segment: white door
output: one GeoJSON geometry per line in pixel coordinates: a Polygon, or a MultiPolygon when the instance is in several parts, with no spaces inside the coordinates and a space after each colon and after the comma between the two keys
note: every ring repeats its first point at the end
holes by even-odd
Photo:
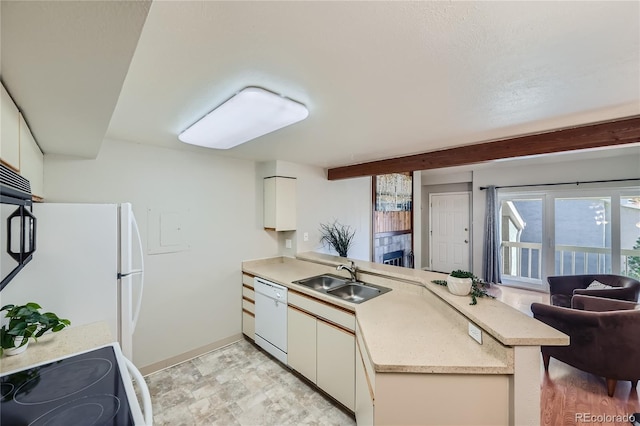
{"type": "Polygon", "coordinates": [[[470,253],[470,192],[462,193],[430,194],[430,250],[431,270],[447,273],[458,269],[470,271],[469,257],[470,253]]]}

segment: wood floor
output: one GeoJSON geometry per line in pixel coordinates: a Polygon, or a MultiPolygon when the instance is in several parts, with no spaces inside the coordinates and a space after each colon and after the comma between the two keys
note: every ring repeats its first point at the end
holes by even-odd
{"type": "MultiPolygon", "coordinates": [[[[552,358],[547,374],[541,366],[541,425],[550,426],[590,424],[599,425],[630,425],[629,416],[634,413],[640,413],[640,399],[637,388],[631,390],[631,383],[627,381],[618,382],[614,396],[607,397],[605,379],[585,372],[584,372],[552,358]]],[[[531,302],[549,303],[549,298],[547,294],[502,286],[493,293],[502,301],[531,316],[530,306],[531,302]]],[[[635,426],[640,426],[640,415],[637,414],[635,426]]]]}

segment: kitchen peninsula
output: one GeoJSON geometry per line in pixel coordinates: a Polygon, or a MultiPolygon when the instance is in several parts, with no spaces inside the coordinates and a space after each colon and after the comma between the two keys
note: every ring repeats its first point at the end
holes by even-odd
{"type": "MultiPolygon", "coordinates": [[[[252,278],[259,277],[284,286],[295,296],[289,303],[289,331],[298,329],[299,324],[294,322],[316,315],[318,326],[326,324],[353,336],[353,360],[342,359],[341,363],[354,364],[353,401],[335,395],[315,377],[315,370],[309,373],[292,364],[291,354],[289,365],[355,413],[358,424],[496,424],[538,425],[540,420],[540,345],[566,345],[570,342],[567,336],[497,300],[481,298],[476,306],[469,305],[470,298],[451,295],[445,287],[432,284],[432,280],[445,278],[443,274],[358,261],[358,280],[388,288],[392,290],[360,304],[354,304],[294,283],[298,280],[327,273],[349,277],[344,271],[337,271],[335,266],[348,262],[343,258],[311,252],[300,254],[296,258],[280,257],[243,262],[243,333],[253,339],[252,278]],[[355,315],[354,327],[350,326],[348,315],[338,321],[311,308],[311,300],[318,306],[330,306],[345,314],[355,315]],[[479,329],[480,343],[469,336],[470,326],[479,329]],[[306,301],[308,308],[297,300],[306,301]]],[[[349,387],[348,380],[340,386],[349,387]]],[[[322,353],[318,345],[317,357],[322,353]]]]}

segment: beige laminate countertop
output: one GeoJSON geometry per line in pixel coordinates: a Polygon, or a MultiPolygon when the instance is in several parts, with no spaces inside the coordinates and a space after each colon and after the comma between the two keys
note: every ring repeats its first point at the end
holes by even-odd
{"type": "Polygon", "coordinates": [[[36,342],[30,341],[29,345],[25,352],[18,355],[10,356],[3,356],[0,360],[0,373],[19,370],[29,366],[60,358],[68,355],[88,350],[114,342],[107,324],[103,322],[98,322],[91,324],[66,328],[59,332],[55,333],[49,333],[39,338],[36,342]]]}
{"type": "Polygon", "coordinates": [[[242,268],[244,272],[255,275],[356,312],[357,320],[370,356],[377,372],[449,373],[468,374],[508,374],[513,372],[513,361],[509,351],[496,350],[496,343],[487,342],[481,346],[472,340],[462,328],[459,323],[454,327],[446,309],[452,308],[481,327],[504,346],[553,344],[568,344],[568,337],[561,333],[497,300],[482,298],[477,305],[469,306],[470,298],[451,295],[446,288],[431,283],[431,279],[443,279],[445,275],[359,261],[355,261],[360,272],[403,281],[393,286],[393,290],[359,305],[340,300],[292,283],[297,280],[325,273],[347,276],[335,270],[335,265],[346,262],[344,258],[314,253],[304,253],[296,258],[281,257],[243,262],[242,268]],[[505,323],[513,325],[508,328],[505,323]]]}
{"type": "MultiPolygon", "coordinates": [[[[442,280],[447,278],[445,274],[407,268],[403,268],[363,261],[355,261],[360,271],[410,282],[423,286],[496,338],[503,345],[514,346],[569,345],[568,336],[530,317],[502,302],[488,298],[478,298],[478,305],[470,305],[470,296],[457,296],[450,293],[447,288],[430,282],[437,279],[442,280]]],[[[324,263],[328,265],[336,265],[346,262],[344,258],[312,252],[308,252],[297,255],[298,259],[324,263]]]]}
{"type": "Polygon", "coordinates": [[[382,297],[371,299],[356,308],[357,321],[367,350],[376,372],[479,374],[512,374],[514,370],[511,348],[498,347],[495,343],[491,344],[486,337],[482,346],[468,336],[461,323],[456,323],[450,314],[443,311],[441,303],[426,288],[418,293],[393,290],[382,297]]]}

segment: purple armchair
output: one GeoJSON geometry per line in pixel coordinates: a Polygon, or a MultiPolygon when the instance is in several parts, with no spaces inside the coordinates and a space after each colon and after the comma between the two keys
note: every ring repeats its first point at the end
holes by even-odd
{"type": "Polygon", "coordinates": [[[570,346],[542,346],[541,349],[545,371],[548,371],[550,358],[555,358],[576,368],[606,378],[608,396],[613,396],[618,380],[630,380],[634,389],[640,377],[640,314],[640,304],[630,302],[576,294],[573,298],[573,309],[537,303],[532,303],[531,309],[535,318],[568,335],[570,339],[570,346]]]}
{"type": "Polygon", "coordinates": [[[613,299],[637,302],[640,295],[640,282],[632,278],[624,276],[600,274],[602,275],[583,275],[551,276],[547,278],[550,288],[551,304],[556,306],[571,307],[571,298],[576,294],[587,295],[613,299]],[[594,280],[606,285],[616,287],[611,289],[591,289],[587,290],[587,288],[594,280]]]}

